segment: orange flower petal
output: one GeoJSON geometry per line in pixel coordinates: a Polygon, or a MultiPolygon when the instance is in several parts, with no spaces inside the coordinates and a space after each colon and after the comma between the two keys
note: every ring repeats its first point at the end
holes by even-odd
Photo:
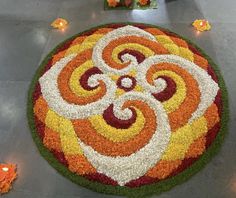
{"type": "Polygon", "coordinates": [[[170,161],[162,160],[161,161],[156,164],[158,165],[156,165],[147,172],[146,175],[147,176],[154,177],[152,178],[164,179],[169,176],[172,172],[178,168],[178,166],[183,162],[180,160],[170,161]]]}
{"type": "Polygon", "coordinates": [[[115,143],[115,142],[109,140],[103,136],[97,133],[97,132],[92,126],[89,120],[83,119],[85,120],[74,120],[73,123],[76,132],[78,136],[83,142],[92,147],[97,151],[102,154],[110,156],[124,156],[129,155],[135,152],[144,146],[152,136],[155,131],[156,127],[156,122],[152,121],[156,119],[154,113],[147,104],[144,103],[140,101],[130,101],[125,104],[125,106],[134,106],[140,109],[144,115],[145,118],[147,118],[146,121],[144,128],[140,131],[140,133],[133,138],[125,142],[119,142],[115,143]]]}

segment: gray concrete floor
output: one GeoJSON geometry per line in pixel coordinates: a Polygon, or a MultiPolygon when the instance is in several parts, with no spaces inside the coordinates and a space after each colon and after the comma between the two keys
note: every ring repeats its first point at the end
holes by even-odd
{"type": "Polygon", "coordinates": [[[10,162],[18,164],[19,177],[15,183],[12,191],[4,197],[9,198],[66,198],[115,197],[96,193],[76,185],[60,175],[41,157],[31,137],[26,118],[26,108],[27,92],[30,81],[40,62],[47,53],[62,40],[74,34],[99,24],[115,22],[143,22],[165,27],[190,39],[206,51],[220,67],[228,88],[231,114],[229,133],[219,154],[200,172],[185,183],[176,187],[168,192],[161,194],[159,198],[181,198],[185,197],[198,198],[236,198],[236,135],[235,131],[236,125],[236,90],[235,86],[236,82],[236,0],[158,0],[159,6],[158,10],[108,11],[103,11],[103,0],[0,0],[0,162],[10,162]],[[212,30],[208,32],[197,34],[190,25],[195,18],[206,18],[212,23],[212,30]],[[58,16],[67,18],[71,24],[64,33],[50,29],[50,22],[58,16]]]}

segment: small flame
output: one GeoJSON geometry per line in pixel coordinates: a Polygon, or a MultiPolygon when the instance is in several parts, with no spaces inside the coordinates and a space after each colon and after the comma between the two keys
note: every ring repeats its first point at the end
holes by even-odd
{"type": "Polygon", "coordinates": [[[199,19],[201,20],[198,19],[196,20],[191,24],[196,28],[196,30],[203,32],[202,31],[210,30],[211,28],[211,26],[208,21],[204,19],[199,19]]]}
{"type": "Polygon", "coordinates": [[[1,169],[5,172],[6,172],[10,169],[8,167],[4,167],[1,169]]]}
{"type": "Polygon", "coordinates": [[[68,24],[68,21],[62,18],[57,18],[57,19],[53,21],[51,25],[52,27],[60,30],[63,31],[65,30],[68,24]]]}

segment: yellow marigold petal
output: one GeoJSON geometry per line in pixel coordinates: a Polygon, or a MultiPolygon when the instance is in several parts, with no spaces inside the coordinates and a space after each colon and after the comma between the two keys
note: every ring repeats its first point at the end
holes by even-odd
{"type": "Polygon", "coordinates": [[[162,157],[163,160],[173,160],[184,159],[186,153],[189,148],[189,147],[196,139],[200,137],[208,131],[207,127],[207,123],[206,119],[202,116],[202,117],[196,120],[191,124],[187,124],[176,131],[177,132],[172,133],[171,137],[170,142],[163,156],[162,157]]]}
{"type": "Polygon", "coordinates": [[[82,154],[83,152],[80,146],[79,145],[77,136],[75,132],[72,124],[71,121],[64,118],[61,118],[60,121],[60,125],[59,129],[61,142],[63,152],[67,155],[71,155],[82,154]]]}
{"type": "Polygon", "coordinates": [[[130,70],[130,71],[128,75],[133,76],[131,77],[136,77],[137,71],[134,69],[130,70]]]}
{"type": "Polygon", "coordinates": [[[45,125],[49,128],[56,132],[59,132],[60,121],[61,117],[55,112],[50,109],[47,113],[45,120],[45,125]]]}
{"type": "Polygon", "coordinates": [[[137,85],[136,85],[134,89],[134,91],[143,92],[144,91],[142,87],[143,86],[137,85]]]}
{"type": "Polygon", "coordinates": [[[65,55],[66,56],[76,53],[74,54],[77,54],[86,50],[87,49],[93,48],[94,46],[101,37],[103,37],[103,34],[94,34],[92,35],[91,35],[87,37],[86,38],[81,44],[75,45],[74,45],[68,49],[65,55]]]}
{"type": "Polygon", "coordinates": [[[180,50],[179,53],[180,56],[188,60],[193,62],[194,58],[193,53],[187,48],[180,47],[179,50],[180,50]]]}
{"type": "Polygon", "coordinates": [[[159,77],[160,76],[165,75],[163,76],[168,76],[175,81],[176,85],[176,93],[168,100],[164,102],[163,103],[164,108],[168,114],[176,110],[179,106],[184,100],[186,96],[186,88],[184,80],[178,75],[174,72],[166,70],[162,70],[162,71],[157,72],[153,75],[153,79],[155,79],[159,77]]]}
{"type": "Polygon", "coordinates": [[[60,136],[62,151],[66,154],[82,154],[82,151],[78,143],[77,136],[75,132],[72,124],[71,121],[64,118],[55,113],[54,111],[50,110],[49,110],[46,117],[45,122],[46,126],[53,130],[54,132],[58,132],[60,136]]]}
{"type": "Polygon", "coordinates": [[[99,133],[110,140],[116,142],[121,142],[126,141],[138,134],[142,129],[143,128],[145,123],[145,119],[142,113],[139,109],[136,109],[137,116],[136,119],[135,123],[131,125],[132,126],[127,129],[118,129],[107,124],[102,115],[99,115],[91,116],[89,119],[94,129],[99,133]]]}
{"type": "Polygon", "coordinates": [[[164,44],[164,47],[172,54],[179,55],[179,47],[177,45],[173,44],[164,44]]]}
{"type": "Polygon", "coordinates": [[[120,76],[118,75],[112,74],[108,74],[110,78],[114,81],[117,81],[118,80],[120,76]]]}
{"type": "Polygon", "coordinates": [[[208,130],[207,125],[207,121],[205,117],[203,116],[198,119],[194,120],[191,124],[192,129],[193,133],[192,131],[193,138],[194,140],[198,138],[204,134],[206,134],[206,133],[208,130]]]}
{"type": "Polygon", "coordinates": [[[89,69],[93,67],[93,63],[92,60],[88,60],[90,61],[86,61],[86,62],[75,69],[72,74],[69,81],[69,85],[72,92],[81,97],[88,97],[94,95],[100,91],[100,87],[99,87],[96,89],[88,91],[88,90],[83,89],[83,88],[80,84],[78,79],[80,79],[83,74],[89,69]]]}
{"type": "Polygon", "coordinates": [[[126,44],[122,44],[118,46],[113,50],[112,55],[112,59],[117,62],[120,63],[121,63],[121,62],[118,57],[118,54],[124,50],[126,49],[138,51],[143,54],[146,58],[150,56],[153,56],[154,54],[154,52],[150,49],[149,48],[139,44],[135,43],[128,43],[126,44]]]}
{"type": "Polygon", "coordinates": [[[174,43],[169,36],[163,35],[158,35],[157,37],[156,35],[156,39],[160,44],[164,45],[165,44],[174,44],[174,43]]]}
{"type": "Polygon", "coordinates": [[[118,88],[115,93],[116,97],[123,95],[125,92],[123,89],[120,89],[118,88]]]}

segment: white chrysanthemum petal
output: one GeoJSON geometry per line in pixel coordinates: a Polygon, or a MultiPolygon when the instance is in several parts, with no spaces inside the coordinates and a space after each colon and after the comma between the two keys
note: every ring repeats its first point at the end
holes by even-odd
{"type": "Polygon", "coordinates": [[[53,66],[39,79],[40,84],[43,97],[47,102],[50,108],[57,113],[62,116],[68,119],[81,119],[86,118],[92,115],[99,114],[103,113],[103,112],[112,102],[115,96],[116,84],[107,76],[102,74],[98,74],[94,75],[89,78],[89,83],[94,86],[97,85],[97,80],[101,80],[105,83],[107,90],[106,94],[99,100],[85,105],[78,105],[69,103],[63,99],[58,88],[57,81],[58,76],[63,68],[72,60],[76,56],[73,54],[69,56],[62,59],[53,66]]]}
{"type": "Polygon", "coordinates": [[[145,95],[139,92],[130,92],[123,95],[121,99],[124,103],[127,100],[141,100],[148,104],[154,111],[156,116],[157,128],[154,134],[150,140],[145,146],[135,153],[131,154],[130,156],[120,157],[115,157],[105,156],[100,154],[91,147],[85,144],[80,140],[78,140],[80,145],[83,150],[84,154],[90,162],[97,170],[97,171],[106,175],[117,181],[119,185],[123,186],[128,182],[132,180],[136,179],[142,176],[159,161],[168,144],[170,139],[171,133],[168,118],[166,113],[162,106],[162,104],[153,98],[149,95],[145,95]]]}
{"type": "Polygon", "coordinates": [[[138,83],[143,87],[145,87],[148,92],[155,93],[155,86],[150,86],[146,80],[146,75],[147,71],[152,65],[165,62],[167,63],[171,63],[175,64],[189,72],[196,80],[198,83],[201,95],[200,100],[201,98],[200,103],[190,119],[189,122],[191,122],[196,119],[203,115],[207,108],[211,105],[215,98],[219,89],[218,85],[205,70],[199,67],[194,63],[187,60],[181,57],[174,55],[156,55],[146,59],[140,64],[138,68],[137,79],[138,83]]]}
{"type": "MultiPolygon", "coordinates": [[[[137,58],[129,54],[125,54],[121,56],[122,62],[130,62],[128,66],[120,70],[115,69],[106,64],[102,57],[103,50],[111,41],[127,36],[137,36],[141,38],[149,39],[156,42],[155,36],[139,28],[128,25],[124,27],[118,28],[108,33],[99,40],[93,49],[92,59],[95,66],[99,68],[103,73],[90,76],[88,80],[88,85],[92,87],[99,85],[99,81],[104,81],[107,90],[106,94],[98,101],[84,105],[78,105],[69,103],[63,99],[58,88],[57,79],[61,71],[76,55],[76,53],[63,58],[50,68],[39,80],[43,97],[51,109],[60,115],[68,119],[84,119],[96,114],[101,115],[112,103],[114,114],[118,119],[125,120],[132,118],[132,112],[129,108],[123,109],[123,104],[128,100],[141,100],[150,106],[154,110],[156,117],[157,128],[150,140],[145,146],[136,152],[128,156],[120,156],[114,157],[102,155],[86,144],[79,139],[78,142],[83,150],[84,154],[97,171],[104,174],[118,182],[122,186],[132,180],[137,179],[142,176],[160,160],[163,153],[168,145],[171,135],[168,117],[161,103],[154,98],[151,93],[160,93],[166,88],[167,84],[165,80],[161,78],[154,80],[154,85],[150,85],[146,79],[146,74],[148,70],[152,65],[165,62],[175,64],[184,69],[194,77],[198,83],[201,95],[199,104],[195,112],[193,112],[192,116],[189,120],[190,123],[204,114],[206,110],[213,102],[219,89],[218,85],[213,80],[207,72],[188,60],[175,55],[156,55],[148,58],[138,65],[137,58]],[[115,82],[110,79],[107,74],[111,74],[126,75],[132,69],[137,69],[137,74],[136,79],[138,83],[144,91],[143,93],[132,91],[124,94],[115,100],[115,95],[117,88],[115,82]]],[[[132,87],[132,80],[124,77],[121,81],[121,85],[126,88],[132,87]]]]}
{"type": "Polygon", "coordinates": [[[133,56],[128,54],[124,54],[121,59],[126,62],[130,61],[129,65],[123,69],[118,70],[110,67],[110,66],[106,64],[102,57],[102,53],[105,47],[112,41],[121,37],[130,36],[135,36],[142,37],[139,39],[146,38],[156,42],[156,38],[151,34],[139,28],[133,26],[127,25],[127,26],[116,29],[108,33],[99,40],[96,44],[93,50],[92,60],[99,69],[105,73],[109,72],[111,73],[123,75],[138,65],[137,59],[133,56]]]}

